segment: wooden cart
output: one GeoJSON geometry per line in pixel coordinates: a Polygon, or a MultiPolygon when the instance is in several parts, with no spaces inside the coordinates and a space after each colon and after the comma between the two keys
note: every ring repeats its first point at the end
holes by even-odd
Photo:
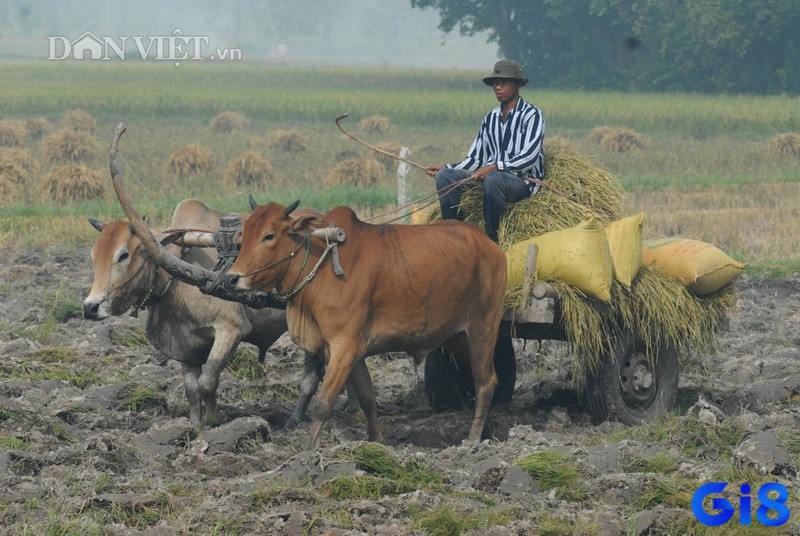
{"type": "MultiPolygon", "coordinates": [[[[583,396],[595,421],[611,420],[629,424],[640,424],[656,418],[671,410],[677,399],[679,377],[677,353],[670,343],[664,342],[658,350],[657,361],[647,355],[644,343],[637,334],[620,326],[613,350],[602,356],[598,367],[576,384],[584,386],[583,396]]],[[[532,297],[525,306],[506,311],[499,332],[494,359],[499,382],[494,395],[493,404],[506,404],[512,401],[516,379],[516,360],[513,339],[568,341],[556,292],[552,286],[542,282],[532,283],[537,251],[535,244],[528,249],[522,295],[532,297]]],[[[474,398],[474,385],[469,367],[455,359],[442,348],[430,352],[425,361],[425,389],[434,411],[443,411],[468,407],[474,398]]]]}

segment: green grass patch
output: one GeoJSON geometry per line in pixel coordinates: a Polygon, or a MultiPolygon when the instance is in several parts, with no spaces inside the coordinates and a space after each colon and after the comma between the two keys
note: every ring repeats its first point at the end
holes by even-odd
{"type": "Polygon", "coordinates": [[[166,400],[163,394],[148,386],[139,385],[127,392],[120,400],[117,409],[130,411],[134,413],[138,413],[150,408],[166,406],[166,400]]]}
{"type": "Polygon", "coordinates": [[[2,447],[11,450],[26,450],[27,444],[22,440],[18,438],[11,436],[0,436],[0,447],[2,447]]]}
{"type": "Polygon", "coordinates": [[[632,506],[633,511],[647,510],[659,506],[668,506],[680,508],[691,508],[692,497],[698,486],[697,481],[675,476],[660,476],[656,478],[647,479],[641,492],[632,506]]]}
{"type": "Polygon", "coordinates": [[[143,326],[136,326],[132,327],[113,328],[110,333],[110,339],[112,344],[128,348],[145,348],[151,346],[143,326]]]}
{"type": "Polygon", "coordinates": [[[28,359],[39,361],[43,363],[61,363],[65,364],[69,363],[73,363],[79,360],[84,355],[75,349],[67,347],[47,347],[36,351],[28,355],[28,359]]]}
{"type": "Polygon", "coordinates": [[[394,495],[421,489],[444,490],[444,485],[440,476],[413,459],[402,463],[383,446],[375,443],[358,444],[349,455],[359,468],[368,473],[361,475],[340,475],[326,482],[321,489],[324,494],[337,500],[348,499],[376,499],[386,495],[394,495]]]}
{"type": "Polygon", "coordinates": [[[51,363],[27,362],[16,365],[0,365],[0,380],[27,380],[34,381],[63,380],[81,389],[107,381],[107,379],[100,376],[96,371],[88,369],[71,370],[65,369],[61,363],[51,363]]]}
{"type": "Polygon", "coordinates": [[[552,450],[543,450],[517,460],[516,464],[531,475],[539,488],[543,492],[555,489],[557,498],[573,501],[584,501],[588,495],[588,490],[583,481],[583,473],[574,456],[563,452],[552,450]]]}
{"type": "Polygon", "coordinates": [[[667,474],[675,472],[679,467],[679,463],[674,455],[667,453],[658,453],[650,456],[633,456],[626,459],[623,465],[625,472],[649,473],[656,473],[667,474]]]}
{"type": "Polygon", "coordinates": [[[256,350],[249,348],[238,348],[226,367],[231,374],[238,379],[243,380],[253,380],[258,378],[262,378],[265,374],[265,368],[263,364],[258,362],[258,354],[256,350]]]}
{"type": "Polygon", "coordinates": [[[423,513],[411,521],[411,526],[430,536],[456,536],[469,531],[477,531],[495,526],[506,526],[520,517],[519,510],[515,508],[483,509],[479,513],[457,509],[451,505],[446,504],[423,513]]]}
{"type": "Polygon", "coordinates": [[[747,433],[742,426],[732,419],[727,419],[718,426],[708,426],[693,418],[676,416],[660,421],[642,426],[627,428],[613,435],[612,439],[616,441],[626,438],[635,439],[645,444],[666,443],[676,446],[681,453],[692,458],[710,460],[730,460],[734,449],[745,439],[747,433]]]}

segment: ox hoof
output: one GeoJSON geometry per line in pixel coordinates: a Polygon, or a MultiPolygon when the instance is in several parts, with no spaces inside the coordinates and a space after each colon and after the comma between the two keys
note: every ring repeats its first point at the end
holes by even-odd
{"type": "Polygon", "coordinates": [[[284,428],[286,430],[294,430],[299,425],[299,421],[294,418],[295,417],[290,417],[288,421],[285,423],[284,428]]]}

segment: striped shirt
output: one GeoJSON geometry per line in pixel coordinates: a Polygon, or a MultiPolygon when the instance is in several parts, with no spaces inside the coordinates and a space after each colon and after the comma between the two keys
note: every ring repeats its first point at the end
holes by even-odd
{"type": "MultiPolygon", "coordinates": [[[[474,171],[483,166],[493,164],[497,165],[498,170],[509,172],[523,178],[533,178],[542,179],[544,175],[544,146],[545,120],[540,110],[520,97],[515,107],[504,121],[501,114],[501,104],[487,114],[474,141],[466,157],[463,161],[446,165],[450,168],[474,171]]],[[[538,189],[538,185],[532,181],[527,184],[532,194],[538,189]]]]}

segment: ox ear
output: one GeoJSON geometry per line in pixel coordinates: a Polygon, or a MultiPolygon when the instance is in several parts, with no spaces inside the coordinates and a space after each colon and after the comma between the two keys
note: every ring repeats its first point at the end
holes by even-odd
{"type": "Polygon", "coordinates": [[[312,215],[302,216],[295,220],[292,225],[292,231],[296,233],[301,233],[306,234],[320,227],[324,223],[321,219],[312,215]]]}
{"type": "Polygon", "coordinates": [[[283,213],[284,218],[288,218],[291,213],[297,208],[300,202],[300,199],[298,199],[292,203],[288,206],[285,209],[283,213]]]}
{"type": "Polygon", "coordinates": [[[105,223],[102,222],[96,219],[90,217],[86,219],[88,220],[88,222],[98,231],[102,232],[103,228],[105,227],[105,223]]]}
{"type": "Polygon", "coordinates": [[[248,199],[251,210],[252,211],[253,211],[258,207],[258,203],[252,194],[250,194],[248,199]]]}

